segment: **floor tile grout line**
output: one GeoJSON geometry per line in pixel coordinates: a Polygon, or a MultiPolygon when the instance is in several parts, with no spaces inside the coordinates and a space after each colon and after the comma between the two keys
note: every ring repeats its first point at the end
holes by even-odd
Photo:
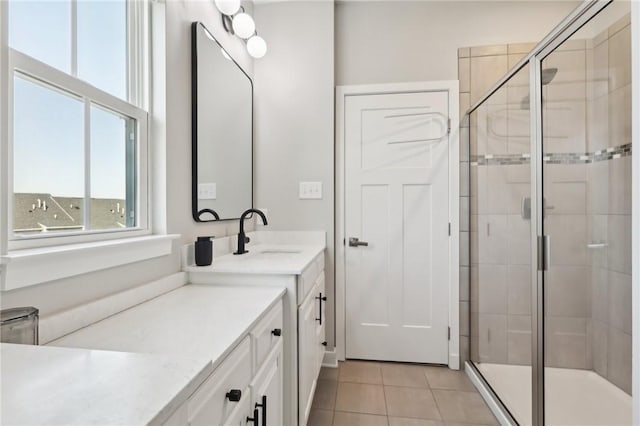
{"type": "MultiPolygon", "coordinates": [[[[336,381],[336,387],[335,391],[334,402],[333,407],[334,415],[335,417],[335,412],[337,405],[337,401],[338,391],[339,383],[341,382],[336,381]]],[[[333,425],[333,420],[332,423],[333,425]]]]}
{"type": "Polygon", "coordinates": [[[442,420],[442,422],[446,424],[446,422],[441,410],[434,392],[431,389],[431,395],[434,401],[437,410],[441,420],[442,420]]]}
{"type": "Polygon", "coordinates": [[[342,413],[360,414],[364,415],[381,416],[387,416],[384,414],[377,413],[358,411],[351,411],[346,409],[343,409],[339,410],[324,410],[326,411],[330,411],[342,413]]]}
{"type": "Polygon", "coordinates": [[[433,388],[427,374],[426,368],[423,372],[424,377],[427,382],[429,389],[433,389],[433,388]]]}
{"type": "MultiPolygon", "coordinates": [[[[389,414],[388,406],[387,402],[386,393],[386,388],[384,384],[383,385],[383,396],[385,407],[385,413],[388,417],[389,414]]],[[[387,424],[388,422],[388,418],[387,419],[387,424]]],[[[381,373],[382,375],[382,372],[381,373]]]]}

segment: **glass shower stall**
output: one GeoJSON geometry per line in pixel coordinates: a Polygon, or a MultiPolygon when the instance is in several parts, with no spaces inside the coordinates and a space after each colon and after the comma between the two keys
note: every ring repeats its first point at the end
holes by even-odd
{"type": "Polygon", "coordinates": [[[630,3],[625,1],[596,1],[583,3],[469,110],[470,310],[470,361],[466,364],[503,416],[502,420],[521,425],[630,425],[632,413],[631,390],[632,333],[631,270],[631,152],[631,56],[630,3]]]}

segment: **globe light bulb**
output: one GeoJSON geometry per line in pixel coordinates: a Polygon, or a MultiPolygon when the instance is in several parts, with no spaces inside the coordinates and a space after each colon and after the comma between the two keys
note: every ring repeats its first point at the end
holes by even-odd
{"type": "Polygon", "coordinates": [[[254,21],[252,17],[246,13],[241,13],[233,16],[233,24],[232,24],[234,32],[237,36],[243,39],[247,39],[252,36],[255,32],[255,25],[254,21]]]}
{"type": "Polygon", "coordinates": [[[250,55],[255,58],[262,58],[266,54],[267,50],[267,44],[263,38],[256,35],[253,35],[247,42],[247,50],[250,55]]]}
{"type": "Polygon", "coordinates": [[[241,4],[241,0],[215,0],[215,4],[219,11],[224,14],[230,16],[235,14],[240,8],[241,4]]]}

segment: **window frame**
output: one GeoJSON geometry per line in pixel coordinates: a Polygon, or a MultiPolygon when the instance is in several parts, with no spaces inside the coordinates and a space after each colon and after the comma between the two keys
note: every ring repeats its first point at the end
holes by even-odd
{"type": "MultiPolygon", "coordinates": [[[[149,4],[147,0],[127,0],[127,101],[97,88],[74,75],[68,74],[8,46],[8,2],[0,2],[0,24],[0,83],[7,95],[0,105],[0,122],[6,131],[0,134],[0,140],[5,139],[2,147],[6,152],[5,160],[0,165],[0,179],[5,182],[2,186],[0,204],[0,223],[5,231],[0,233],[1,244],[0,253],[26,249],[139,237],[151,234],[149,168],[149,92],[150,77],[149,72],[149,4]],[[13,84],[15,74],[51,89],[79,98],[84,106],[83,133],[84,179],[84,206],[90,206],[90,177],[91,111],[92,106],[105,109],[115,114],[132,118],[136,121],[136,170],[135,197],[136,227],[103,229],[21,235],[13,233],[13,84]]],[[[77,44],[75,31],[76,23],[75,11],[78,0],[71,0],[72,32],[71,73],[77,73],[77,44]]]]}

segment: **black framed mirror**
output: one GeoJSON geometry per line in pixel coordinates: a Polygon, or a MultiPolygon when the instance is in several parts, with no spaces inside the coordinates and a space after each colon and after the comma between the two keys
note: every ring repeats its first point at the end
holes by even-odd
{"type": "Polygon", "coordinates": [[[238,219],[244,210],[253,207],[253,82],[244,70],[240,67],[201,22],[193,22],[192,27],[192,217],[197,222],[238,219]]]}

